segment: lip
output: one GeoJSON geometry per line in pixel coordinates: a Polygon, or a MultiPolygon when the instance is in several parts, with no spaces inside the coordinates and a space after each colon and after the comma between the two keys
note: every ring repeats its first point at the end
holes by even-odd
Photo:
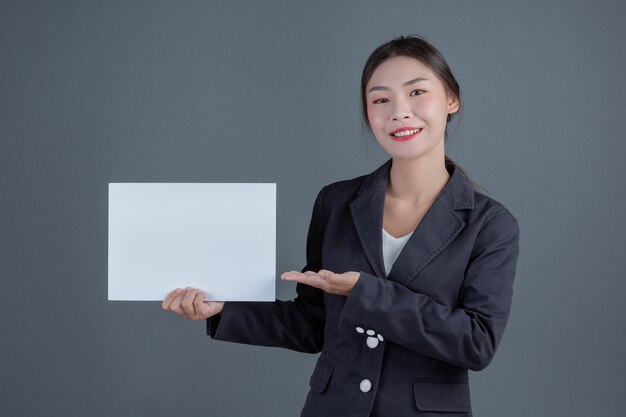
{"type": "Polygon", "coordinates": [[[418,127],[405,126],[395,130],[390,133],[390,137],[395,141],[405,141],[410,140],[422,133],[423,129],[418,127]],[[421,129],[420,131],[411,135],[396,137],[393,134],[403,131],[410,130],[418,130],[416,129],[421,129]]]}

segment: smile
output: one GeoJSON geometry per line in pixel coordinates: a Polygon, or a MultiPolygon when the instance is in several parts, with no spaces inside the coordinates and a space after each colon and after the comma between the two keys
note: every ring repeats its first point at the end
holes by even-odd
{"type": "Polygon", "coordinates": [[[420,128],[416,128],[418,129],[399,130],[392,133],[389,135],[396,140],[400,140],[402,141],[411,139],[414,137],[424,129],[420,128]]]}

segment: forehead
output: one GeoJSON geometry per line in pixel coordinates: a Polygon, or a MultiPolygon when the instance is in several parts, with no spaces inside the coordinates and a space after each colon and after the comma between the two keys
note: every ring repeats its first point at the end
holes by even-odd
{"type": "Polygon", "coordinates": [[[380,86],[393,87],[402,85],[405,82],[419,77],[428,79],[430,83],[440,84],[439,80],[431,69],[415,58],[404,56],[395,56],[384,61],[376,68],[366,86],[380,86]]]}

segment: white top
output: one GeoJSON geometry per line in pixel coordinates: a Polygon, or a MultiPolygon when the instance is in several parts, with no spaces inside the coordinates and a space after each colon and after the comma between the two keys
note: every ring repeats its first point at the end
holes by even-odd
{"type": "Polygon", "coordinates": [[[383,242],[383,254],[386,273],[388,275],[391,269],[393,264],[399,255],[406,243],[409,239],[413,233],[413,232],[401,237],[397,238],[391,235],[382,228],[383,242]]]}

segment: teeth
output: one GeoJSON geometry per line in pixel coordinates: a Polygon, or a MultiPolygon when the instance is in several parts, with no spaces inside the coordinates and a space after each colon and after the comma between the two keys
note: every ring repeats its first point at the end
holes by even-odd
{"type": "Polygon", "coordinates": [[[415,130],[410,130],[402,131],[395,133],[393,133],[393,136],[398,137],[400,137],[410,135],[417,133],[423,129],[413,129],[415,130]]]}

